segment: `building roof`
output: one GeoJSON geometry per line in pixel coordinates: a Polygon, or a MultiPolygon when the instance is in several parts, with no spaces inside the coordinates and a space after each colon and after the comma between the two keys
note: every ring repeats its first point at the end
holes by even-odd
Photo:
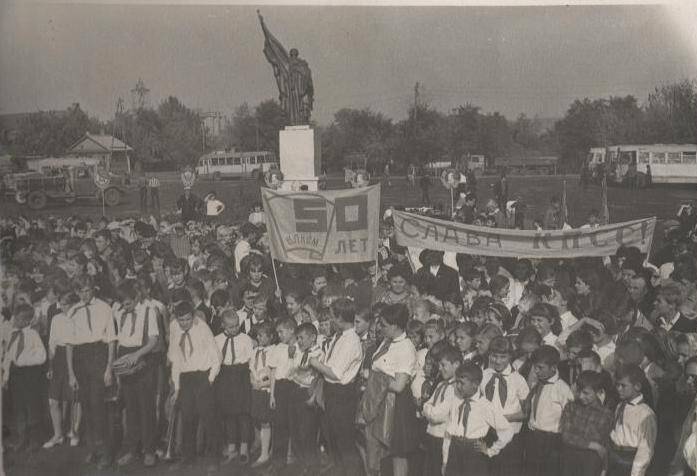
{"type": "Polygon", "coordinates": [[[68,149],[67,153],[80,153],[99,152],[122,151],[132,151],[132,148],[117,138],[110,135],[98,135],[87,133],[77,141],[68,149]]]}

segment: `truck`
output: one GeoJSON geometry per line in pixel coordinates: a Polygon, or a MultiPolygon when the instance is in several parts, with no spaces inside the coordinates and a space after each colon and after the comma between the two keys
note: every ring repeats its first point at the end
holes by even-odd
{"type": "Polygon", "coordinates": [[[42,210],[49,201],[58,201],[70,205],[80,198],[94,198],[102,201],[102,192],[105,205],[112,207],[121,203],[123,196],[136,191],[137,187],[131,180],[129,176],[106,173],[101,173],[102,177],[108,177],[108,184],[101,188],[97,186],[94,174],[98,173],[96,165],[81,164],[83,165],[56,167],[48,169],[44,168],[42,172],[33,171],[4,175],[4,184],[5,194],[12,196],[17,203],[26,204],[31,210],[42,210]]]}

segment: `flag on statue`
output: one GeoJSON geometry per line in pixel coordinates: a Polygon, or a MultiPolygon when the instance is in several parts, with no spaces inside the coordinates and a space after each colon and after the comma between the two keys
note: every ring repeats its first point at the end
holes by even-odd
{"type": "Polygon", "coordinates": [[[342,263],[376,261],[377,257],[379,231],[380,185],[362,188],[313,192],[305,191],[284,191],[261,188],[272,257],[280,261],[295,263],[342,263]]]}
{"type": "Polygon", "coordinates": [[[563,188],[561,204],[562,222],[563,225],[567,226],[569,221],[568,209],[567,200],[567,184],[565,179],[563,182],[563,188]]]}

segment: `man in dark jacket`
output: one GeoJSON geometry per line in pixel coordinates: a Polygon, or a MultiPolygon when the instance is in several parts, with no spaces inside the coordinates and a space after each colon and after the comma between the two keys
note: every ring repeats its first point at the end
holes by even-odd
{"type": "Polygon", "coordinates": [[[177,200],[177,208],[181,210],[182,220],[183,224],[189,222],[187,221],[198,220],[202,206],[202,201],[195,195],[191,193],[190,187],[185,187],[183,195],[177,200]]]}
{"type": "Polygon", "coordinates": [[[443,263],[443,251],[427,250],[422,251],[420,256],[420,260],[423,265],[416,273],[416,279],[425,284],[428,293],[442,300],[451,293],[459,293],[459,279],[457,271],[443,263]]]}

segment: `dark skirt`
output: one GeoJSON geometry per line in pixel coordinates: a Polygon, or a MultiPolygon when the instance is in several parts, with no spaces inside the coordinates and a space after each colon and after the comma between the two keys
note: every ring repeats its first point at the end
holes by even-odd
{"type": "Polygon", "coordinates": [[[220,372],[217,377],[214,386],[217,408],[222,414],[227,416],[244,415],[250,415],[251,411],[251,407],[252,393],[248,365],[240,365],[231,366],[225,365],[221,366],[220,372]]]}
{"type": "Polygon", "coordinates": [[[611,443],[608,453],[608,469],[607,476],[630,476],[633,464],[633,461],[636,454],[636,448],[625,448],[617,447],[615,444],[611,443]]]}
{"type": "Polygon", "coordinates": [[[453,438],[450,443],[448,454],[448,459],[445,472],[445,476],[459,476],[463,475],[472,476],[489,476],[489,458],[478,450],[475,446],[482,440],[464,440],[460,438],[453,438]]]}
{"type": "Polygon", "coordinates": [[[527,475],[534,476],[558,476],[560,472],[559,463],[561,439],[559,434],[534,430],[528,430],[524,436],[524,465],[527,475]]]}
{"type": "Polygon", "coordinates": [[[70,386],[66,358],[66,350],[65,346],[57,346],[56,348],[54,357],[52,361],[52,375],[49,384],[49,398],[58,401],[71,401],[74,397],[74,393],[70,386]]]}
{"type": "Polygon", "coordinates": [[[422,434],[420,433],[422,426],[417,417],[417,408],[408,385],[402,392],[396,395],[393,422],[392,438],[390,446],[390,455],[394,457],[406,457],[417,450],[422,440],[422,434]]]}
{"type": "Polygon", "coordinates": [[[272,419],[273,415],[269,404],[270,396],[269,392],[260,390],[252,389],[251,396],[251,415],[255,422],[256,423],[270,423],[272,419]]]}

